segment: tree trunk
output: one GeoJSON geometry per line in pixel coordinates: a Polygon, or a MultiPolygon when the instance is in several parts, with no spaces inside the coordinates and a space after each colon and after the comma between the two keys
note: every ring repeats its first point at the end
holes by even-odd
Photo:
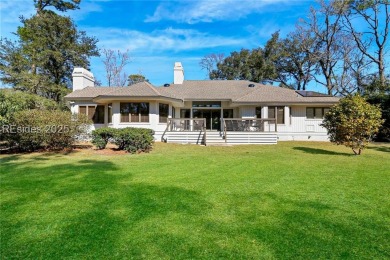
{"type": "Polygon", "coordinates": [[[381,47],[378,52],[379,59],[378,64],[379,76],[381,87],[382,88],[384,89],[385,87],[386,78],[385,77],[385,71],[383,59],[383,50],[381,47]]]}

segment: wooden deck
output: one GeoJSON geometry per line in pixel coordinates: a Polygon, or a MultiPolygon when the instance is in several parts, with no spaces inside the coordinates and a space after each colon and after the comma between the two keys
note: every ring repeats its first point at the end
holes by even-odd
{"type": "Polygon", "coordinates": [[[238,144],[277,144],[277,133],[259,132],[236,132],[238,131],[226,132],[227,136],[226,141],[221,132],[217,131],[208,131],[206,134],[206,141],[205,138],[204,132],[194,131],[183,131],[181,132],[175,131],[171,132],[165,132],[165,138],[166,142],[171,143],[175,143],[204,144],[208,145],[219,144],[231,144],[229,145],[238,144]]]}

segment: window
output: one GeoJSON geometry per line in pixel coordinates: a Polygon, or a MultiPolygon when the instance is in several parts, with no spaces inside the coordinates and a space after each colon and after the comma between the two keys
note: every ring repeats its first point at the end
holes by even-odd
{"type": "Polygon", "coordinates": [[[276,118],[277,115],[277,124],[283,124],[285,123],[284,118],[284,107],[268,107],[268,118],[276,118]],[[277,110],[277,114],[275,114],[275,109],[277,110]]]}
{"type": "Polygon", "coordinates": [[[175,118],[176,116],[176,111],[175,107],[172,107],[172,118],[175,118]]]}
{"type": "Polygon", "coordinates": [[[121,122],[149,122],[149,103],[146,103],[143,102],[139,103],[120,103],[121,122]]]}
{"type": "Polygon", "coordinates": [[[221,106],[221,102],[219,101],[193,101],[192,106],[193,107],[205,107],[220,108],[221,106]]]}
{"type": "Polygon", "coordinates": [[[223,109],[223,118],[233,118],[233,109],[223,109]]]}
{"type": "Polygon", "coordinates": [[[94,115],[92,119],[95,124],[104,124],[104,109],[105,109],[103,105],[98,105],[95,110],[95,111],[94,115]]]}
{"type": "Polygon", "coordinates": [[[193,118],[203,118],[203,110],[195,109],[194,108],[192,112],[193,114],[193,118]]]}
{"type": "Polygon", "coordinates": [[[256,118],[260,118],[258,119],[262,118],[261,113],[262,107],[256,107],[255,110],[256,118]]]}
{"type": "Polygon", "coordinates": [[[90,119],[96,124],[104,124],[104,105],[98,105],[96,106],[79,106],[79,113],[87,115],[89,119],[90,119]]]}
{"type": "Polygon", "coordinates": [[[329,109],[331,108],[325,107],[309,107],[307,108],[306,109],[306,117],[309,119],[322,119],[324,117],[325,113],[329,112],[329,109]]]}
{"type": "Polygon", "coordinates": [[[188,118],[192,117],[190,115],[190,109],[181,109],[180,112],[180,117],[183,118],[188,118]]]}
{"type": "Polygon", "coordinates": [[[79,106],[79,114],[82,114],[86,115],[87,114],[86,110],[87,112],[86,107],[87,106],[79,106]]]}
{"type": "Polygon", "coordinates": [[[169,106],[170,105],[166,104],[159,103],[159,122],[162,123],[166,123],[168,118],[169,112],[169,106]]]}

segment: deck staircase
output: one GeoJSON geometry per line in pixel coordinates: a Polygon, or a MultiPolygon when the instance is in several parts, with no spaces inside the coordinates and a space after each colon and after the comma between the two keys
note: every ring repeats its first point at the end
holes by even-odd
{"type": "MultiPolygon", "coordinates": [[[[206,136],[206,145],[222,145],[245,144],[277,144],[277,137],[276,133],[252,132],[227,132],[227,140],[223,137],[223,133],[216,131],[207,131],[206,136]]],[[[194,131],[175,131],[171,132],[166,132],[165,137],[166,142],[170,143],[193,144],[204,144],[204,132],[194,131]]]]}
{"type": "Polygon", "coordinates": [[[167,123],[167,127],[162,135],[161,140],[170,143],[213,145],[251,144],[276,144],[277,142],[276,119],[223,119],[223,128],[226,131],[215,131],[206,129],[206,118],[170,118],[167,123]],[[271,123],[275,123],[274,131],[270,130],[271,123]]]}

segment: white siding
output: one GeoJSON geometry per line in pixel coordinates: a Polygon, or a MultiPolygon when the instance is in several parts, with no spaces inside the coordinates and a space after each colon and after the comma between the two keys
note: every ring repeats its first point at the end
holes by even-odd
{"type": "MultiPolygon", "coordinates": [[[[279,140],[313,140],[324,141],[328,140],[326,130],[320,126],[323,120],[315,119],[306,119],[306,106],[284,106],[284,124],[278,124],[277,128],[278,132],[277,134],[279,140]]],[[[167,123],[159,123],[159,101],[150,101],[146,100],[142,102],[149,102],[149,122],[145,123],[120,123],[120,101],[112,102],[112,123],[107,126],[116,128],[133,127],[149,128],[155,130],[155,139],[160,140],[162,134],[166,128],[167,123]]],[[[256,106],[243,106],[235,108],[231,108],[228,102],[222,102],[222,109],[234,109],[234,117],[243,118],[255,118],[256,106]]],[[[80,105],[91,105],[96,106],[96,103],[84,101],[78,101],[71,104],[71,109],[72,113],[78,113],[80,105]]],[[[268,118],[268,105],[262,105],[262,118],[268,118]]],[[[184,102],[184,108],[192,109],[192,102],[184,102]]],[[[180,107],[176,107],[176,117],[180,117],[180,107]]],[[[105,125],[93,125],[92,130],[96,128],[104,126],[105,125]]],[[[108,122],[107,109],[106,106],[105,113],[106,111],[105,122],[108,122]]],[[[172,110],[172,105],[170,105],[170,113],[172,110]]]]}
{"type": "MultiPolygon", "coordinates": [[[[309,140],[324,141],[328,140],[326,129],[320,126],[323,120],[319,119],[306,119],[306,106],[293,106],[289,109],[291,109],[291,124],[288,128],[286,125],[280,127],[278,126],[278,132],[279,140],[309,140]]],[[[284,115],[287,115],[286,110],[284,115]]]]}
{"type": "Polygon", "coordinates": [[[241,116],[243,118],[255,118],[256,114],[255,113],[255,106],[245,106],[240,108],[241,116]]]}

